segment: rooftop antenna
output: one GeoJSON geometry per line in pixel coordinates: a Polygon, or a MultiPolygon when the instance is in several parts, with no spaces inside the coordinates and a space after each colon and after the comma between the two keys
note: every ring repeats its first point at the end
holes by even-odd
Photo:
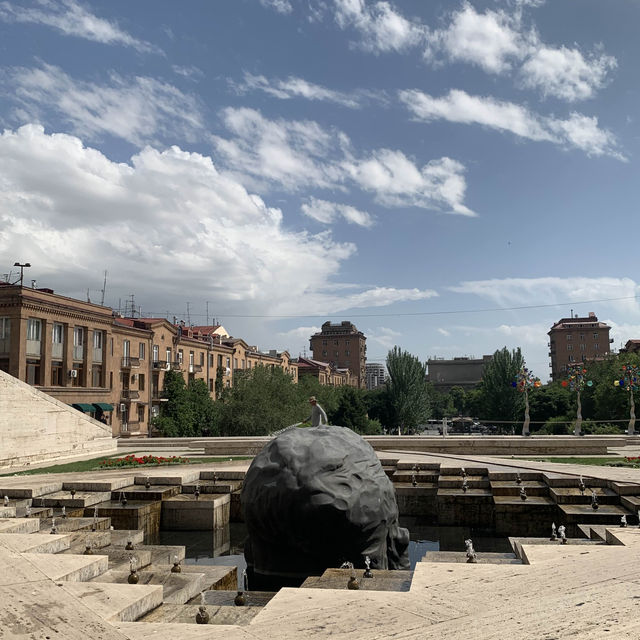
{"type": "Polygon", "coordinates": [[[103,287],[101,291],[101,305],[104,306],[107,277],[107,270],[104,271],[104,276],[103,287]]]}
{"type": "Polygon", "coordinates": [[[87,302],[91,303],[90,296],[90,291],[88,287],[87,289],[87,302]]]}
{"type": "Polygon", "coordinates": [[[186,306],[187,322],[189,326],[191,326],[190,311],[190,303],[188,302],[187,301],[186,306]]]}
{"type": "Polygon", "coordinates": [[[206,326],[209,326],[209,301],[207,301],[206,304],[206,326]]]}
{"type": "Polygon", "coordinates": [[[134,296],[133,292],[130,296],[131,300],[130,299],[131,309],[131,317],[135,317],[136,310],[134,296]]]}

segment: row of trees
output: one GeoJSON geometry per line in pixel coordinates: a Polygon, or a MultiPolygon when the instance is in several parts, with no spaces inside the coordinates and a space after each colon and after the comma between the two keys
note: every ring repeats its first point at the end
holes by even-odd
{"type": "MultiPolygon", "coordinates": [[[[152,422],[165,436],[265,435],[304,420],[310,413],[308,397],[314,394],[327,413],[330,423],[345,426],[364,434],[411,432],[431,418],[470,416],[495,424],[503,431],[510,432],[523,422],[524,397],[512,386],[524,362],[520,349],[510,350],[504,348],[495,352],[492,360],[485,368],[482,382],[473,391],[454,386],[447,394],[436,391],[426,380],[426,365],[409,353],[395,346],[387,356],[388,383],[383,387],[369,392],[351,387],[329,387],[321,385],[313,377],[302,377],[297,385],[282,369],[258,366],[236,377],[232,388],[223,388],[221,379],[216,381],[217,401],[211,399],[204,380],[192,380],[187,384],[180,373],[167,372],[165,376],[161,412],[152,422]]],[[[614,387],[614,380],[621,378],[622,365],[640,365],[640,358],[634,354],[609,355],[605,360],[585,364],[587,378],[591,383],[582,390],[582,413],[587,420],[582,427],[586,433],[620,430],[624,427],[596,427],[595,422],[624,421],[629,416],[629,393],[614,387]]],[[[569,433],[576,414],[576,394],[558,381],[528,391],[532,432],[542,430],[551,433],[569,433]]]]}

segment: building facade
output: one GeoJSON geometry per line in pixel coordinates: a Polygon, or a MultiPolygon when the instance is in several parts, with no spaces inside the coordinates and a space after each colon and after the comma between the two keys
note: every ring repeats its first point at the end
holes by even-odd
{"type": "Polygon", "coordinates": [[[366,337],[350,321],[343,321],[334,325],[330,322],[323,323],[321,331],[311,336],[310,341],[310,347],[315,361],[328,363],[338,369],[349,369],[354,380],[354,385],[363,388],[366,380],[365,366],[366,362],[366,337]]]}
{"type": "Polygon", "coordinates": [[[50,290],[0,284],[0,369],[65,403],[111,426],[114,436],[148,435],[151,419],[160,413],[164,380],[167,371],[181,372],[186,381],[200,379],[204,381],[212,398],[216,397],[216,381],[219,375],[224,387],[231,387],[237,373],[260,365],[281,368],[297,383],[299,370],[287,351],[262,352],[238,338],[230,338],[223,326],[189,327],[182,323],[175,324],[164,318],[123,318],[110,308],[59,295],[50,290]]]}
{"type": "Polygon", "coordinates": [[[590,312],[587,317],[572,316],[568,318],[563,318],[554,324],[548,333],[549,339],[549,355],[551,359],[550,365],[552,381],[560,380],[566,377],[567,365],[582,362],[603,358],[610,353],[610,328],[606,323],[600,322],[594,313],[590,312]]]}
{"type": "Polygon", "coordinates": [[[369,363],[367,362],[365,366],[366,384],[366,389],[371,390],[383,386],[386,380],[386,370],[383,364],[379,363],[369,363]]]}
{"type": "Polygon", "coordinates": [[[446,392],[455,386],[459,386],[465,389],[471,389],[478,385],[482,378],[485,366],[492,360],[493,355],[485,355],[481,358],[476,358],[465,356],[451,359],[437,358],[430,358],[427,362],[427,380],[439,391],[446,392]]]}
{"type": "Polygon", "coordinates": [[[332,386],[357,386],[357,380],[348,369],[339,369],[329,363],[317,361],[309,358],[299,357],[296,362],[299,376],[312,376],[316,378],[321,385],[332,386]]]}

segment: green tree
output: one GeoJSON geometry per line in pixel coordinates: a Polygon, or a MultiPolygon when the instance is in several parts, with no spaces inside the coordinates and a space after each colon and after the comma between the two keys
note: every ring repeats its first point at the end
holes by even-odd
{"type": "MultiPolygon", "coordinates": [[[[505,347],[495,352],[491,361],[485,366],[482,379],[479,388],[481,393],[482,413],[482,418],[495,421],[516,422],[523,420],[524,404],[523,394],[517,392],[512,385],[516,378],[523,364],[523,359],[520,348],[510,351],[505,347]]],[[[512,425],[505,425],[504,430],[511,430],[512,425]]]]}
{"type": "Polygon", "coordinates": [[[385,429],[389,429],[393,426],[394,418],[394,412],[388,388],[385,385],[376,389],[366,392],[365,401],[367,408],[367,412],[370,419],[378,421],[385,429]]]}
{"type": "MultiPolygon", "coordinates": [[[[530,411],[531,419],[533,423],[544,423],[553,418],[563,417],[575,413],[570,391],[558,382],[554,382],[533,390],[529,393],[530,411]]],[[[531,430],[535,431],[539,429],[540,425],[532,424],[531,430]]]]}
{"type": "Polygon", "coordinates": [[[367,433],[370,427],[363,391],[349,386],[345,386],[339,389],[338,405],[335,411],[328,415],[331,424],[347,427],[358,433],[367,433]]]}
{"type": "Polygon", "coordinates": [[[160,416],[153,424],[162,431],[163,435],[177,437],[195,435],[193,428],[193,410],[184,378],[180,372],[167,371],[164,376],[162,395],[166,401],[161,404],[160,416]]]}
{"type": "Polygon", "coordinates": [[[418,358],[396,346],[388,354],[386,364],[389,377],[387,385],[394,414],[392,426],[398,429],[398,433],[406,433],[429,418],[429,399],[426,380],[426,365],[421,363],[418,358]]]}
{"type": "Polygon", "coordinates": [[[195,435],[212,436],[218,435],[214,422],[214,417],[213,402],[211,398],[205,381],[201,379],[193,379],[189,381],[187,388],[188,397],[192,410],[193,421],[192,430],[195,435]]]}
{"type": "MultiPolygon", "coordinates": [[[[216,421],[220,435],[266,435],[299,421],[305,407],[301,399],[297,388],[290,375],[277,367],[272,368],[259,365],[239,376],[234,380],[234,384],[215,404],[216,421]]],[[[305,408],[308,410],[308,400],[305,408]]]]}
{"type": "Polygon", "coordinates": [[[432,417],[440,420],[445,417],[450,417],[457,414],[457,412],[450,394],[436,390],[433,384],[427,382],[426,389],[429,402],[431,418],[432,417]]]}

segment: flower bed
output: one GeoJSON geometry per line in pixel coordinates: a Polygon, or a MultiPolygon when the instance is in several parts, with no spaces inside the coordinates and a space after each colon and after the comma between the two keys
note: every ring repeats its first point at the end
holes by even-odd
{"type": "Polygon", "coordinates": [[[138,457],[133,454],[120,458],[113,458],[101,460],[99,463],[100,468],[117,468],[126,467],[149,466],[169,465],[180,464],[189,464],[189,459],[184,457],[177,456],[165,457],[149,455],[138,457]]]}

